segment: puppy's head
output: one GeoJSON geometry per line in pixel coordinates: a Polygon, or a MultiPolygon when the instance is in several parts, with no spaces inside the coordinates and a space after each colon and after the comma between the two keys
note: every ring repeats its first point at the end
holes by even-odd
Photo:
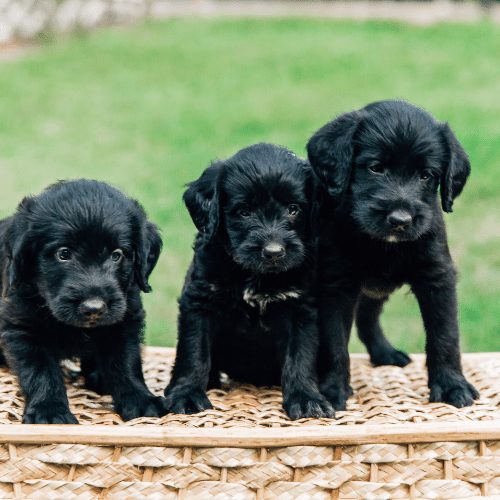
{"type": "Polygon", "coordinates": [[[24,199],[12,221],[7,239],[8,269],[8,287],[34,286],[53,316],[59,321],[72,326],[88,328],[113,324],[123,320],[127,307],[127,292],[134,283],[145,292],[151,291],[147,280],[160,254],[162,242],[156,227],[146,219],[145,212],[139,204],[105,183],[86,180],[59,182],[48,188],[38,196],[24,199]]]}
{"type": "Polygon", "coordinates": [[[309,230],[312,187],[308,164],[286,149],[271,144],[258,144],[243,149],[227,160],[216,162],[206,169],[199,179],[190,184],[184,195],[184,199],[194,223],[207,239],[220,241],[235,262],[251,272],[260,273],[279,273],[297,267],[304,261],[309,230]]]}
{"type": "Polygon", "coordinates": [[[440,186],[442,209],[451,213],[453,201],[462,191],[470,171],[470,165],[466,154],[448,125],[437,121],[426,112],[403,101],[383,101],[371,104],[361,110],[344,114],[327,124],[314,134],[307,145],[308,154],[313,169],[332,197],[340,199],[346,193],[352,202],[351,213],[361,230],[374,238],[392,242],[415,240],[431,229],[433,216],[438,207],[437,192],[440,186]]]}

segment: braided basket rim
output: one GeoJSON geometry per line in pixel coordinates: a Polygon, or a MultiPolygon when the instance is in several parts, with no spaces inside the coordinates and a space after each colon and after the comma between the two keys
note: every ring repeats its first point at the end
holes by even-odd
{"type": "MultiPolygon", "coordinates": [[[[125,425],[42,425],[0,424],[0,443],[10,443],[55,444],[60,443],[130,446],[160,446],[235,447],[246,448],[307,445],[316,446],[344,445],[370,443],[406,443],[452,441],[491,440],[500,440],[500,419],[495,415],[493,419],[473,421],[455,421],[417,422],[371,424],[366,423],[343,425],[310,425],[309,421],[301,425],[290,427],[197,427],[149,424],[125,425]]],[[[464,358],[473,363],[485,359],[500,359],[500,352],[463,354],[464,358]]],[[[145,347],[144,352],[145,356],[173,356],[175,348],[145,347]]],[[[353,354],[353,360],[366,360],[368,356],[361,354],[353,354]]],[[[424,355],[414,353],[413,359],[422,360],[424,355]]]]}

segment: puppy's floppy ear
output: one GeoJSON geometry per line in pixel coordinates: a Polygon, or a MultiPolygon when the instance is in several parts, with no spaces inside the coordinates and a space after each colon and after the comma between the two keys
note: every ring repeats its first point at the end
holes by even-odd
{"type": "Polygon", "coordinates": [[[347,190],[351,173],[351,165],[353,157],[353,147],[352,140],[361,119],[361,114],[355,111],[342,115],[320,128],[310,139],[307,145],[307,149],[309,160],[316,175],[327,188],[329,193],[333,197],[338,197],[347,190]]]}
{"type": "Polygon", "coordinates": [[[183,196],[184,201],[192,219],[196,227],[199,231],[207,234],[212,238],[215,234],[219,225],[219,208],[218,181],[223,164],[223,162],[218,161],[211,164],[202,174],[198,179],[190,183],[183,196]]]}
{"type": "Polygon", "coordinates": [[[162,246],[162,240],[160,234],[156,225],[146,220],[144,220],[141,226],[140,233],[135,251],[135,275],[136,281],[142,291],[146,293],[150,292],[152,289],[148,282],[148,279],[157,262],[161,252],[162,246]]]}
{"type": "Polygon", "coordinates": [[[35,203],[34,199],[30,197],[25,197],[18,206],[16,214],[6,221],[9,225],[4,235],[4,250],[6,257],[3,288],[2,294],[6,295],[11,288],[21,281],[28,281],[29,275],[29,271],[32,266],[34,258],[34,250],[35,242],[29,230],[29,213],[35,203]]]}
{"type": "Polygon", "coordinates": [[[322,190],[318,189],[319,180],[317,178],[313,173],[312,169],[309,162],[305,161],[302,168],[305,174],[305,181],[306,193],[308,204],[308,224],[311,234],[315,234],[317,232],[320,210],[324,195],[322,190]]]}
{"type": "Polygon", "coordinates": [[[443,171],[440,183],[441,201],[443,210],[447,212],[452,212],[453,201],[462,191],[471,170],[469,159],[463,148],[450,128],[447,124],[443,124],[441,129],[444,140],[449,152],[448,162],[443,171]]]}

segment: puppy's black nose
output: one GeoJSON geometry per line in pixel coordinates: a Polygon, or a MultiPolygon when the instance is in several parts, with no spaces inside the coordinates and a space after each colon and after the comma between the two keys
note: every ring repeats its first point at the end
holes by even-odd
{"type": "Polygon", "coordinates": [[[282,258],[285,254],[285,249],[283,245],[276,243],[269,243],[263,248],[262,252],[262,256],[267,260],[277,260],[282,258]]]}
{"type": "Polygon", "coordinates": [[[107,311],[107,306],[103,299],[94,298],[92,299],[88,299],[81,303],[80,308],[81,313],[90,319],[97,319],[103,315],[107,311]]]}
{"type": "Polygon", "coordinates": [[[408,228],[412,222],[412,218],[411,214],[404,210],[396,210],[388,215],[387,220],[392,227],[397,230],[404,230],[408,228]]]}

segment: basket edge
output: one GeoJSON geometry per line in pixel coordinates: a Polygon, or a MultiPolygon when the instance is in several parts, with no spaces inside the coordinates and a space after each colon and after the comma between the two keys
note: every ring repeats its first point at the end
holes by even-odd
{"type": "Polygon", "coordinates": [[[146,425],[130,426],[119,426],[95,425],[88,426],[70,425],[38,425],[4,424],[0,425],[0,443],[11,444],[59,444],[63,443],[97,445],[135,446],[190,447],[238,447],[243,448],[297,446],[324,446],[366,444],[418,443],[423,442],[500,440],[500,418],[491,421],[471,422],[451,422],[333,426],[311,426],[280,428],[195,428],[146,425]]]}
{"type": "MultiPolygon", "coordinates": [[[[500,352],[494,351],[488,352],[461,352],[462,359],[473,359],[496,358],[500,358],[500,352]]],[[[176,350],[175,347],[147,346],[143,346],[143,353],[174,355],[176,350]]],[[[350,359],[362,359],[369,360],[368,354],[364,353],[350,353],[350,359]]],[[[423,353],[409,353],[410,357],[414,360],[424,360],[426,355],[423,353]]]]}

